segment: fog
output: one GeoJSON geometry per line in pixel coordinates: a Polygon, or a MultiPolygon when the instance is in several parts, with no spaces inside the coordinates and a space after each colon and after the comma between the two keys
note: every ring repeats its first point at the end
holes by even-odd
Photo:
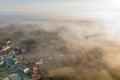
{"type": "Polygon", "coordinates": [[[85,20],[87,19],[75,20],[51,20],[47,19],[43,20],[23,20],[23,21],[18,19],[18,20],[14,21],[16,20],[11,21],[9,20],[1,20],[1,27],[8,27],[13,26],[22,27],[27,25],[29,26],[30,24],[30,28],[25,28],[27,32],[33,30],[31,31],[42,29],[49,32],[57,32],[59,33],[59,37],[65,40],[67,43],[66,45],[70,48],[74,49],[74,48],[79,50],[79,47],[84,47],[82,48],[88,49],[96,47],[100,47],[104,50],[105,60],[108,59],[106,62],[107,62],[112,66],[118,67],[120,65],[119,63],[119,59],[118,59],[120,55],[119,54],[119,45],[120,47],[119,41],[120,39],[119,34],[120,36],[119,29],[120,31],[119,23],[117,22],[107,20],[105,21],[96,20],[96,21],[91,19],[85,20]],[[113,64],[115,65],[111,65],[111,63],[113,59],[116,61],[114,62],[113,60],[113,64]]]}

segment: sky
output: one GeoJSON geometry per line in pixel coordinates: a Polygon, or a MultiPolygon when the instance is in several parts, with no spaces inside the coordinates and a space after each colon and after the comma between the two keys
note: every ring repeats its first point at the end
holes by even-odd
{"type": "Polygon", "coordinates": [[[118,16],[120,12],[120,1],[118,0],[0,0],[0,14],[16,14],[29,15],[46,16],[56,17],[61,18],[59,17],[74,18],[89,17],[96,18],[96,16],[100,16],[98,17],[99,19],[102,15],[102,18],[111,18],[116,17],[114,18],[118,17],[118,16]],[[112,16],[115,15],[117,16],[112,16]]]}

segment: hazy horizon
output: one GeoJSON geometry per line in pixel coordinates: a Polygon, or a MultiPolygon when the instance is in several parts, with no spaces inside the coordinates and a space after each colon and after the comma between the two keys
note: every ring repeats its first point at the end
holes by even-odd
{"type": "Polygon", "coordinates": [[[22,0],[18,1],[14,0],[6,0],[4,1],[0,1],[0,14],[4,14],[7,15],[11,14],[12,15],[26,15],[42,17],[52,18],[55,19],[59,18],[66,19],[64,18],[73,19],[89,18],[102,19],[106,19],[104,18],[111,19],[115,19],[120,18],[119,15],[120,11],[119,4],[120,6],[120,1],[118,0],[49,0],[22,0]]]}

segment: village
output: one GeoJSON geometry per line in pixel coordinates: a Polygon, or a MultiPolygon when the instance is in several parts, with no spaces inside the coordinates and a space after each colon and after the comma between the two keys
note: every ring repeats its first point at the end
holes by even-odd
{"type": "MultiPolygon", "coordinates": [[[[47,72],[46,72],[43,70],[39,68],[38,70],[38,66],[41,67],[39,66],[45,63],[43,59],[32,59],[28,56],[25,54],[26,50],[26,49],[20,47],[16,45],[15,46],[16,40],[9,39],[7,40],[6,40],[0,43],[0,80],[40,80],[41,77],[41,79],[46,78],[45,80],[47,80],[47,72]]],[[[31,42],[28,43],[28,46],[33,46],[34,48],[35,44],[35,43],[31,41],[31,42]]]]}

